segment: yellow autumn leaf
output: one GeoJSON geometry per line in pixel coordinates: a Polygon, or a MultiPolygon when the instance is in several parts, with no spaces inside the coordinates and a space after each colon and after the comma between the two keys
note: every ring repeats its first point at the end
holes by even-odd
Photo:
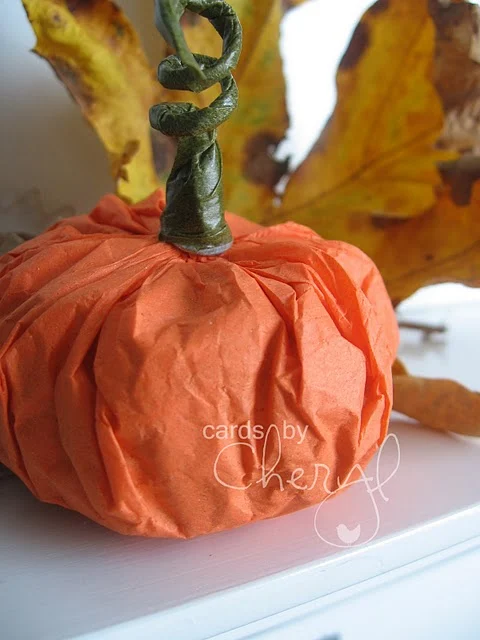
{"type": "Polygon", "coordinates": [[[470,186],[471,193],[466,203],[464,199],[466,186],[462,184],[460,188],[445,187],[438,201],[432,209],[418,217],[402,221],[393,221],[362,217],[358,227],[358,234],[359,247],[363,244],[381,270],[391,297],[396,302],[406,298],[423,286],[447,281],[463,283],[472,286],[480,286],[480,180],[470,186]],[[364,239],[360,240],[362,225],[365,231],[364,239]]]}
{"type": "Polygon", "coordinates": [[[453,187],[445,185],[437,203],[429,211],[414,218],[396,220],[368,214],[356,214],[331,216],[325,211],[319,216],[318,226],[325,231],[322,235],[326,237],[347,240],[367,253],[380,269],[393,302],[397,304],[423,286],[447,281],[460,282],[472,286],[480,286],[480,181],[472,185],[467,182],[458,182],[453,187]]]}
{"type": "Polygon", "coordinates": [[[276,184],[287,171],[287,163],[279,163],[273,157],[273,152],[284,137],[288,126],[285,84],[279,48],[280,24],[284,14],[282,1],[261,2],[249,0],[249,22],[244,18],[244,33],[246,37],[243,56],[236,74],[240,92],[240,104],[230,120],[219,129],[219,140],[223,154],[225,169],[224,188],[227,207],[232,211],[245,215],[254,220],[260,220],[266,212],[272,209],[273,192],[276,184]],[[255,14],[268,6],[260,21],[255,14]]]}
{"type": "Polygon", "coordinates": [[[35,52],[47,60],[80,106],[85,117],[97,133],[107,151],[119,195],[130,201],[138,201],[149,195],[159,184],[154,168],[148,112],[151,105],[157,101],[159,93],[155,79],[134,29],[122,12],[109,0],[71,3],[66,0],[22,0],[37,38],[35,52]]]}
{"type": "Polygon", "coordinates": [[[340,65],[337,77],[338,103],[330,121],[309,157],[293,176],[287,188],[280,217],[309,225],[324,235],[354,241],[347,227],[341,235],[336,227],[338,218],[355,213],[376,213],[397,218],[415,216],[431,207],[435,200],[435,190],[442,181],[435,165],[449,155],[434,146],[443,128],[443,109],[431,78],[435,46],[435,29],[428,10],[428,0],[379,0],[366,13],[359,24],[340,65]]]}

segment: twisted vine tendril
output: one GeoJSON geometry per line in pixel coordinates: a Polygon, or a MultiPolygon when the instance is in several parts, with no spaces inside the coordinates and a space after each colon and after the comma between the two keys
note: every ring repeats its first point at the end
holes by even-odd
{"type": "Polygon", "coordinates": [[[192,91],[198,93],[220,82],[221,94],[209,107],[201,109],[189,103],[165,103],[153,106],[150,111],[150,120],[152,127],[167,135],[178,139],[178,150],[172,170],[167,183],[167,202],[162,218],[161,240],[171,243],[188,252],[203,255],[217,255],[227,250],[232,244],[232,236],[224,217],[222,176],[223,170],[221,153],[217,140],[217,127],[227,120],[238,104],[238,91],[232,72],[238,62],[242,46],[242,29],[236,13],[224,0],[155,0],[157,28],[176,53],[160,63],[158,74],[159,82],[167,89],[192,91]],[[179,21],[187,9],[209,20],[223,40],[223,52],[220,58],[190,53],[179,21]]]}

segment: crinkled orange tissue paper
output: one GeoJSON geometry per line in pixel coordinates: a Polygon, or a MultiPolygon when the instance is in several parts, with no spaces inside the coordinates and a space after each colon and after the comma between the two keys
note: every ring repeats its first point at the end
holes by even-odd
{"type": "Polygon", "coordinates": [[[356,464],[364,468],[386,437],[392,401],[391,369],[398,347],[398,329],[392,306],[376,266],[358,249],[342,242],[324,240],[308,228],[292,223],[265,228],[230,214],[226,214],[236,242],[222,257],[194,257],[158,240],[159,218],[165,205],[162,191],[132,208],[113,195],[104,197],[90,214],[63,220],[0,258],[0,372],[1,378],[0,461],[17,474],[38,499],[77,511],[108,528],[124,534],[178,538],[188,538],[290,513],[321,502],[347,478],[356,464]]]}

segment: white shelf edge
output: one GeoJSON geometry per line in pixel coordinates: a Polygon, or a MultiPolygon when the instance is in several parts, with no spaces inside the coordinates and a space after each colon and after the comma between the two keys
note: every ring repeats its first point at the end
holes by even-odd
{"type": "Polygon", "coordinates": [[[405,530],[401,533],[379,539],[366,546],[337,554],[329,560],[309,563],[293,570],[283,571],[241,586],[221,591],[186,603],[171,609],[75,637],[70,640],[130,640],[134,637],[144,640],[158,640],[160,631],[168,629],[169,635],[177,640],[207,640],[201,629],[209,629],[209,639],[303,605],[324,599],[325,606],[344,596],[340,593],[346,589],[356,591],[364,589],[366,583],[395,571],[403,568],[406,572],[427,566],[446,557],[457,554],[468,548],[480,545],[480,503],[474,506],[405,530]]]}

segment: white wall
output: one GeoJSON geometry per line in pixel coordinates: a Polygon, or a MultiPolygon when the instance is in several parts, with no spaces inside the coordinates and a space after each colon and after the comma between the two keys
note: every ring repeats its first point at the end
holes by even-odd
{"type": "Polygon", "coordinates": [[[0,82],[2,98],[0,116],[1,166],[0,191],[24,192],[32,187],[38,187],[42,191],[48,208],[55,208],[64,204],[74,205],[77,210],[87,209],[93,204],[100,194],[112,188],[106,159],[101,147],[94,134],[84,122],[79,111],[55,77],[47,64],[29,51],[36,41],[19,0],[0,0],[1,19],[0,26],[0,82]]]}

